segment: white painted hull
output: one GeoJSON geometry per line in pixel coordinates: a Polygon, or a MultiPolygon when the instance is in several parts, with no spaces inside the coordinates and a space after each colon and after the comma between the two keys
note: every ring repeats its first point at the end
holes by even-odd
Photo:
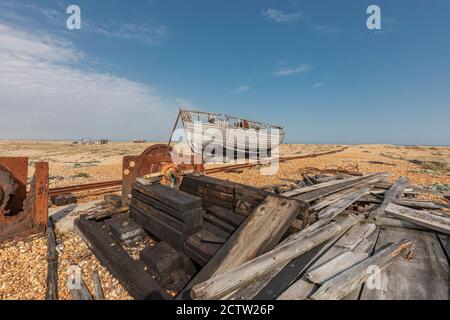
{"type": "Polygon", "coordinates": [[[285,136],[285,132],[281,129],[273,128],[266,130],[258,130],[238,128],[234,128],[217,124],[202,123],[201,128],[191,123],[185,123],[186,136],[193,149],[195,143],[201,143],[202,151],[208,153],[214,148],[211,144],[221,145],[225,153],[229,155],[236,154],[246,154],[252,156],[258,155],[263,156],[270,155],[271,150],[283,143],[285,136]],[[272,137],[270,133],[272,129],[275,133],[275,129],[278,131],[278,135],[272,137]]]}

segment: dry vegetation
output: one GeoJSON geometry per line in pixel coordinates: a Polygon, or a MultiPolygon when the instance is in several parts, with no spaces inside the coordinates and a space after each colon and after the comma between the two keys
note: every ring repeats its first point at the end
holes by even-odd
{"type": "MultiPolygon", "coordinates": [[[[400,176],[408,176],[411,182],[425,187],[433,187],[447,188],[450,184],[450,147],[437,147],[419,146],[415,147],[384,145],[359,145],[351,146],[341,153],[309,159],[303,159],[282,163],[276,176],[261,176],[257,167],[238,173],[219,173],[214,176],[256,186],[264,186],[300,179],[299,171],[309,166],[321,169],[355,167],[362,173],[375,172],[389,172],[391,182],[400,176]]],[[[32,162],[43,160],[50,162],[51,187],[120,179],[122,156],[130,154],[139,154],[151,144],[111,143],[107,145],[77,145],[67,142],[5,141],[0,141],[0,156],[28,156],[32,162]]],[[[46,262],[46,243],[44,238],[33,238],[23,242],[5,244],[0,249],[0,299],[43,299],[45,294],[46,262]]],[[[59,256],[59,290],[61,299],[70,299],[70,294],[65,284],[68,268],[72,265],[82,266],[84,280],[92,291],[92,270],[98,269],[107,299],[126,299],[130,298],[122,286],[100,264],[80,238],[72,232],[57,235],[58,240],[62,245],[62,252],[59,256]]],[[[282,156],[309,154],[338,149],[337,145],[283,145],[280,152],[282,156]]],[[[430,195],[436,202],[441,200],[430,195]]]]}

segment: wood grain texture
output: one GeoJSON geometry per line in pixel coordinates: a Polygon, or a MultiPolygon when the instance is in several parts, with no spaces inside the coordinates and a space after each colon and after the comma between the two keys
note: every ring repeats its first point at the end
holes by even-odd
{"type": "Polygon", "coordinates": [[[375,268],[379,270],[382,270],[392,264],[394,260],[403,254],[411,250],[414,242],[406,240],[402,240],[390,244],[375,254],[332,278],[323,284],[315,293],[311,295],[310,299],[317,300],[338,300],[346,296],[365,282],[372,276],[370,269],[375,268]]]}
{"type": "Polygon", "coordinates": [[[371,290],[364,286],[361,296],[362,300],[444,300],[448,299],[448,263],[438,239],[434,232],[429,232],[398,228],[388,228],[381,229],[376,248],[378,250],[389,242],[393,242],[403,238],[415,241],[415,245],[413,254],[411,260],[401,259],[397,259],[387,268],[380,273],[380,288],[371,290]]]}
{"type": "Polygon", "coordinates": [[[315,231],[305,238],[288,242],[282,246],[257,257],[237,267],[210,279],[193,287],[192,294],[193,298],[200,299],[215,299],[220,298],[234,291],[260,277],[277,267],[299,256],[326,241],[334,237],[347,228],[361,221],[362,217],[351,216],[339,222],[335,222],[315,231]]]}
{"type": "MultiPolygon", "coordinates": [[[[304,275],[299,280],[294,283],[282,294],[277,298],[280,300],[302,300],[306,299],[318,289],[320,285],[317,285],[307,279],[306,275],[304,275]]],[[[353,246],[357,249],[358,245],[362,243],[364,239],[357,239],[353,237],[349,237],[344,239],[341,237],[328,251],[308,269],[312,270],[330,261],[338,256],[343,253],[348,251],[345,246],[338,245],[341,240],[348,244],[348,238],[356,240],[353,246]]],[[[369,241],[375,246],[376,241],[378,233],[374,232],[368,236],[369,241]]],[[[354,231],[362,228],[367,228],[360,224],[357,224],[350,229],[347,233],[361,233],[354,231]]],[[[359,291],[353,294],[349,299],[357,298],[359,291]]]]}
{"type": "Polygon", "coordinates": [[[397,205],[391,204],[385,208],[385,212],[395,217],[406,221],[412,223],[440,232],[450,235],[450,218],[438,216],[432,213],[425,211],[421,211],[397,205]]]}

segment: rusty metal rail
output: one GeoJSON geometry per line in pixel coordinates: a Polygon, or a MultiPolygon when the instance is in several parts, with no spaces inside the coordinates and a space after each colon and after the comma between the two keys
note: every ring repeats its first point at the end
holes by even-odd
{"type": "MultiPolygon", "coordinates": [[[[108,188],[116,187],[122,185],[122,180],[117,180],[113,181],[110,181],[79,185],[63,187],[49,189],[49,196],[53,196],[85,191],[92,190],[108,188]]],[[[248,168],[269,163],[270,163],[270,160],[266,161],[260,161],[252,163],[239,164],[220,167],[207,169],[205,170],[205,174],[212,174],[220,172],[227,172],[240,169],[248,168]]],[[[301,159],[312,158],[333,154],[341,152],[349,147],[344,147],[339,149],[334,150],[320,153],[305,155],[286,157],[279,158],[279,161],[282,162],[301,159]]]]}
{"type": "Polygon", "coordinates": [[[107,188],[119,186],[122,184],[122,180],[116,180],[114,181],[99,182],[95,183],[87,184],[71,186],[55,188],[51,188],[49,192],[49,196],[62,195],[76,192],[80,192],[90,190],[107,188]]]}

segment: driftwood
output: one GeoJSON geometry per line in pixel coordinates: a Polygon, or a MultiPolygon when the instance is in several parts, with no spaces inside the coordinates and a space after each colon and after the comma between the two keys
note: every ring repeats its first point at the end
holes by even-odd
{"type": "Polygon", "coordinates": [[[375,224],[379,226],[388,227],[392,227],[409,229],[416,230],[430,230],[425,227],[412,223],[395,218],[385,217],[381,216],[383,217],[379,217],[375,220],[375,224]]]}
{"type": "Polygon", "coordinates": [[[301,211],[306,210],[306,205],[296,200],[288,199],[278,196],[268,196],[265,201],[252,212],[252,213],[228,239],[226,243],[222,246],[203,268],[191,281],[179,297],[186,299],[190,297],[189,292],[190,288],[196,284],[203,282],[215,275],[229,270],[259,255],[272,249],[276,246],[291,224],[294,219],[301,211]]]}
{"type": "Polygon", "coordinates": [[[350,267],[358,263],[368,257],[368,254],[364,252],[358,252],[346,251],[333,259],[314,269],[306,274],[306,277],[312,282],[317,284],[321,284],[328,280],[332,278],[336,275],[350,267]]]}
{"type": "Polygon", "coordinates": [[[217,299],[233,292],[241,287],[246,285],[261,276],[269,272],[280,265],[287,262],[319,245],[335,236],[347,228],[362,220],[362,217],[350,216],[342,221],[332,223],[315,231],[305,238],[288,242],[282,246],[257,257],[225,273],[221,274],[193,287],[191,294],[195,299],[217,299]]]}
{"type": "Polygon", "coordinates": [[[410,180],[406,177],[400,177],[391,187],[384,195],[384,199],[381,205],[374,211],[372,215],[376,218],[380,216],[384,215],[384,209],[391,203],[396,201],[404,192],[410,180]]]}
{"type": "Polygon", "coordinates": [[[341,299],[368,280],[373,274],[367,271],[373,266],[376,266],[380,271],[387,267],[398,256],[406,251],[411,251],[414,243],[406,240],[402,240],[390,245],[373,256],[364,260],[353,267],[344,271],[338,275],[323,284],[310,298],[314,300],[336,300],[341,299]]]}
{"type": "Polygon", "coordinates": [[[387,174],[381,173],[371,174],[361,177],[354,177],[342,180],[333,181],[308,187],[303,188],[296,190],[294,190],[289,193],[283,194],[294,198],[300,200],[307,202],[311,202],[318,199],[322,198],[334,193],[350,188],[363,182],[368,181],[375,178],[383,178],[387,176],[387,174]],[[316,187],[315,189],[299,193],[301,194],[296,194],[295,191],[304,190],[308,188],[313,188],[316,187]],[[321,185],[325,185],[320,188],[317,187],[321,185]]]}
{"type": "MultiPolygon", "coordinates": [[[[314,263],[307,272],[319,267],[337,257],[341,254],[348,251],[349,247],[354,248],[353,252],[362,252],[371,253],[375,245],[378,234],[378,230],[369,235],[366,234],[368,238],[356,238],[352,236],[348,237],[342,237],[314,263]],[[355,242],[349,245],[349,239],[353,239],[355,242]]],[[[278,298],[280,300],[302,300],[306,299],[316,291],[319,287],[319,285],[315,284],[307,279],[306,274],[305,274],[282,293],[278,298]]],[[[366,229],[365,224],[356,224],[344,235],[351,234],[361,234],[363,233],[357,229],[366,229]]],[[[354,290],[350,296],[354,295],[358,296],[360,290],[354,290]]]]}
{"type": "MultiPolygon", "coordinates": [[[[343,184],[349,182],[365,180],[361,178],[363,177],[351,177],[346,179],[338,180],[334,180],[317,184],[316,185],[304,187],[283,193],[282,195],[286,197],[292,197],[300,195],[306,193],[326,188],[327,187],[343,184]]],[[[367,178],[367,176],[366,176],[362,178],[367,178]]]]}
{"type": "Polygon", "coordinates": [[[299,205],[298,201],[274,197],[267,197],[265,201],[255,210],[249,218],[247,226],[239,235],[234,242],[228,253],[224,258],[212,276],[220,274],[240,265],[245,262],[273,248],[277,244],[292,222],[294,218],[298,215],[299,205]]]}
{"type": "Polygon", "coordinates": [[[80,288],[75,288],[70,290],[72,295],[72,300],[93,300],[93,298],[86,285],[83,279],[81,277],[80,282],[80,288]]]}
{"type": "Polygon", "coordinates": [[[415,209],[425,209],[434,210],[441,209],[445,206],[429,201],[409,200],[399,199],[395,201],[395,205],[396,204],[408,207],[415,209]]]}
{"type": "Polygon", "coordinates": [[[86,219],[89,220],[94,220],[98,221],[113,217],[114,216],[115,216],[122,213],[128,212],[129,209],[128,206],[123,207],[119,208],[112,210],[111,210],[104,212],[100,212],[89,215],[86,219]]]}
{"type": "MultiPolygon", "coordinates": [[[[257,295],[273,280],[277,283],[278,289],[272,288],[270,289],[273,293],[280,294],[296,279],[306,266],[304,262],[307,259],[312,260],[314,256],[308,256],[307,258],[300,257],[291,263],[295,266],[292,268],[288,268],[289,261],[282,264],[270,272],[256,280],[246,289],[239,290],[239,291],[231,296],[236,299],[251,298],[258,296],[262,299],[263,295],[257,295]],[[281,272],[294,275],[293,277],[283,277],[283,275],[278,276],[276,275],[281,272]],[[278,278],[284,278],[283,281],[279,281],[278,278]]],[[[369,181],[369,185],[362,187],[361,189],[350,194],[346,197],[335,203],[321,212],[324,218],[311,225],[305,229],[292,235],[280,244],[278,247],[283,245],[289,241],[299,239],[320,228],[326,225],[340,214],[350,205],[371,189],[376,182],[380,179],[376,178],[369,181]]]]}
{"type": "Polygon", "coordinates": [[[406,221],[412,223],[449,235],[450,235],[450,218],[442,217],[438,216],[426,211],[421,211],[408,208],[393,204],[391,204],[384,210],[389,214],[395,217],[406,221]]]}
{"type": "Polygon", "coordinates": [[[101,284],[101,280],[99,274],[97,270],[94,270],[92,274],[93,281],[94,287],[95,296],[95,300],[104,300],[104,295],[103,290],[101,284]]]}
{"type": "Polygon", "coordinates": [[[46,300],[58,300],[58,274],[57,270],[58,266],[57,261],[58,263],[58,256],[56,248],[56,239],[54,227],[52,219],[50,218],[47,225],[47,262],[48,264],[46,288],[46,300]]]}

